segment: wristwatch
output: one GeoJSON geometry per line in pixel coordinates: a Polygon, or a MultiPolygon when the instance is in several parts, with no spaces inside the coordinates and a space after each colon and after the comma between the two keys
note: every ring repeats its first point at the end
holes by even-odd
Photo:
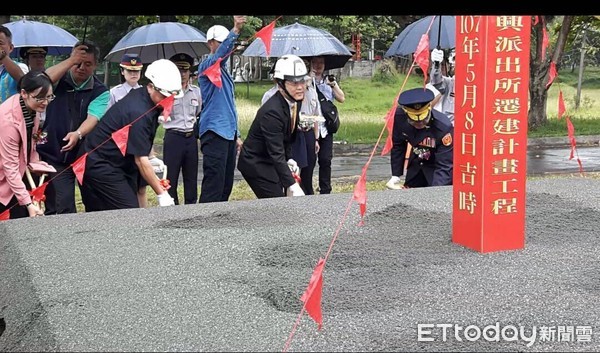
{"type": "Polygon", "coordinates": [[[28,207],[30,205],[32,205],[32,203],[31,202],[26,204],[23,206],[28,207]]]}

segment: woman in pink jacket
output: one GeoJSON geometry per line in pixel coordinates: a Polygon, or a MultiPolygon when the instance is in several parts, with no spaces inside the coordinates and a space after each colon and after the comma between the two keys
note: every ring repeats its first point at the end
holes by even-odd
{"type": "Polygon", "coordinates": [[[32,217],[43,215],[43,211],[33,202],[27,189],[24,176],[29,163],[34,162],[39,163],[39,157],[35,149],[40,113],[44,112],[47,106],[54,98],[51,80],[45,72],[31,71],[22,77],[19,83],[20,93],[12,96],[0,104],[0,213],[10,208],[10,218],[32,217]]]}

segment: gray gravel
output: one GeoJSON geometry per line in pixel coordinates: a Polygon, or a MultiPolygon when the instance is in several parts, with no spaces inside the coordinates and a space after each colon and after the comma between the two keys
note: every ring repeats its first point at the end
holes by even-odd
{"type": "Polygon", "coordinates": [[[451,187],[441,187],[368,193],[366,224],[358,228],[358,207],[354,203],[344,218],[352,194],[340,194],[143,209],[13,220],[0,223],[0,309],[8,325],[0,340],[0,351],[282,351],[301,309],[300,297],[320,256],[324,258],[339,222],[345,221],[324,269],[323,300],[323,329],[318,331],[314,322],[304,313],[288,350],[293,351],[600,351],[600,278],[598,228],[600,221],[600,181],[583,178],[558,178],[527,182],[526,249],[482,254],[451,243],[451,187]],[[536,342],[529,346],[519,335],[516,341],[465,340],[464,331],[457,341],[453,325],[480,327],[498,323],[500,330],[510,325],[523,328],[527,337],[536,332],[536,342]],[[453,324],[444,342],[439,326],[431,331],[432,342],[419,342],[417,324],[453,324]],[[556,333],[553,340],[541,341],[542,326],[574,330],[572,336],[556,333]],[[590,336],[581,335],[584,325],[593,331],[590,336]],[[590,342],[576,341],[589,336],[590,342]]]}

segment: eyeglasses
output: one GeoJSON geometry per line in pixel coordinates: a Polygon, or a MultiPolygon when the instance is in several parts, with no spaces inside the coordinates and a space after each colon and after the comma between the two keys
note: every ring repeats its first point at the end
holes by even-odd
{"type": "Polygon", "coordinates": [[[52,94],[48,96],[43,98],[36,97],[32,97],[34,98],[36,102],[41,103],[45,101],[47,101],[49,103],[53,101],[56,97],[54,94],[52,94]]]}
{"type": "Polygon", "coordinates": [[[169,90],[162,89],[156,86],[154,86],[154,89],[158,91],[162,94],[166,96],[174,95],[178,95],[181,91],[182,90],[173,90],[169,91],[169,90]]]}

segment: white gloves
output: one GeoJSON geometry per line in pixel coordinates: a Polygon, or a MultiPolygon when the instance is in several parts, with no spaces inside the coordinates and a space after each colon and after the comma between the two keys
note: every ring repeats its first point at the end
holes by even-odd
{"type": "Polygon", "coordinates": [[[400,177],[396,176],[392,176],[388,182],[386,183],[386,187],[389,189],[397,190],[399,189],[403,189],[403,187],[400,183],[401,180],[400,177]]]}
{"type": "Polygon", "coordinates": [[[300,173],[300,169],[298,166],[296,161],[292,159],[289,159],[287,162],[287,164],[292,173],[298,174],[300,173]]]}
{"type": "Polygon", "coordinates": [[[287,190],[287,196],[305,196],[305,194],[302,189],[298,183],[293,183],[287,190]]]}
{"type": "Polygon", "coordinates": [[[150,163],[153,167],[154,168],[154,172],[158,174],[163,173],[165,165],[163,161],[160,159],[154,156],[154,157],[149,158],[150,163]]]}
{"type": "Polygon", "coordinates": [[[433,49],[431,53],[431,61],[440,63],[441,62],[442,62],[444,58],[444,54],[443,50],[437,49],[433,49]]]}
{"type": "Polygon", "coordinates": [[[163,207],[164,206],[170,206],[174,205],[174,199],[170,196],[168,192],[164,191],[166,192],[160,193],[162,194],[157,195],[157,199],[159,204],[159,206],[163,207]]]}

